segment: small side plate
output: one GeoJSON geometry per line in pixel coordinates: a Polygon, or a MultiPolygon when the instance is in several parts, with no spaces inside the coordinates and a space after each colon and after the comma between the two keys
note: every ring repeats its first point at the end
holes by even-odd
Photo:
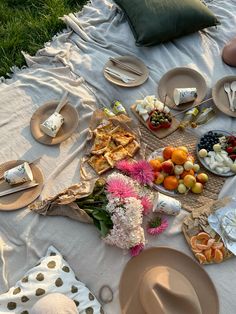
{"type": "MultiPolygon", "coordinates": [[[[211,169],[206,163],[203,158],[200,157],[198,153],[198,146],[200,143],[201,138],[209,132],[205,132],[200,138],[196,145],[196,154],[200,163],[210,172],[214,174],[219,176],[226,177],[234,176],[236,174],[232,172],[231,171],[225,174],[220,174],[217,172],[211,169]]],[[[229,136],[233,134],[230,133],[222,130],[212,130],[213,133],[216,133],[229,136]]]]}

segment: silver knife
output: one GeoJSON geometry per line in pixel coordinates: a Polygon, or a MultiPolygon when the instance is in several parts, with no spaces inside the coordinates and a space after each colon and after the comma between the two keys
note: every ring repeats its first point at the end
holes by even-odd
{"type": "Polygon", "coordinates": [[[105,71],[106,70],[107,70],[124,78],[132,81],[135,81],[135,78],[131,77],[126,75],[121,72],[109,67],[106,67],[105,71]]]}
{"type": "Polygon", "coordinates": [[[33,182],[27,182],[16,187],[10,188],[1,192],[0,193],[0,197],[1,197],[11,194],[24,190],[34,187],[39,185],[40,184],[35,181],[31,181],[33,182]]]}

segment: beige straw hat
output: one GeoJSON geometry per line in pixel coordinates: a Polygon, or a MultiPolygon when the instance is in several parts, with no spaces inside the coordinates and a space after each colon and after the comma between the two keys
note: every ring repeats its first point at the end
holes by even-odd
{"type": "Polygon", "coordinates": [[[145,249],[140,255],[131,259],[127,264],[122,274],[119,287],[119,294],[121,310],[121,314],[219,314],[219,303],[217,293],[213,284],[210,278],[200,265],[191,258],[179,251],[166,247],[145,249]]]}

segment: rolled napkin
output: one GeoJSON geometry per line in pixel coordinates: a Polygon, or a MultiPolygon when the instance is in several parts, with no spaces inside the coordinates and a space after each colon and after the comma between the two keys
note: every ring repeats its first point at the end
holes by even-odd
{"type": "Polygon", "coordinates": [[[174,101],[176,105],[177,106],[181,104],[186,103],[193,101],[197,98],[197,89],[193,87],[194,88],[175,88],[174,91],[173,95],[174,101]]]}
{"type": "Polygon", "coordinates": [[[33,174],[29,164],[26,162],[24,162],[24,163],[17,166],[6,171],[5,171],[3,176],[5,181],[11,185],[12,185],[29,181],[32,181],[33,179],[33,174]]]}
{"type": "Polygon", "coordinates": [[[153,208],[153,212],[158,212],[162,214],[171,215],[177,215],[180,213],[181,207],[181,203],[177,200],[174,198],[168,196],[161,193],[158,193],[158,196],[156,200],[153,208]]]}
{"type": "Polygon", "coordinates": [[[54,113],[41,124],[40,123],[40,128],[43,132],[49,136],[55,138],[59,130],[64,122],[64,118],[60,113],[56,112],[54,112],[54,113]]]}

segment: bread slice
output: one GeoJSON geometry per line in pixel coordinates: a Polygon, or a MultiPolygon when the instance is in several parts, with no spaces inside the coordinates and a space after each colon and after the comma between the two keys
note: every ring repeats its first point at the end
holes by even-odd
{"type": "Polygon", "coordinates": [[[127,150],[130,157],[133,157],[138,150],[139,150],[140,146],[138,142],[134,140],[133,141],[126,145],[125,148],[127,150]]]}
{"type": "Polygon", "coordinates": [[[110,122],[108,120],[107,123],[104,123],[100,125],[93,131],[95,135],[98,134],[109,134],[113,132],[117,127],[110,122]]]}
{"type": "Polygon", "coordinates": [[[106,159],[112,168],[114,167],[116,162],[120,160],[125,159],[127,157],[129,157],[128,151],[122,146],[121,145],[117,147],[117,148],[110,152],[105,153],[104,155],[106,159]]]}
{"type": "Polygon", "coordinates": [[[111,167],[106,158],[102,155],[93,155],[88,161],[89,165],[96,171],[96,173],[100,175],[101,174],[110,169],[111,167]]]}
{"type": "Polygon", "coordinates": [[[99,134],[96,134],[93,146],[92,145],[91,153],[94,154],[99,155],[105,152],[110,142],[111,138],[111,136],[107,134],[103,134],[97,133],[99,134]]]}
{"type": "Polygon", "coordinates": [[[120,127],[119,128],[115,130],[115,132],[113,131],[111,135],[113,140],[119,145],[125,146],[126,145],[135,139],[135,136],[131,133],[120,127]]]}

